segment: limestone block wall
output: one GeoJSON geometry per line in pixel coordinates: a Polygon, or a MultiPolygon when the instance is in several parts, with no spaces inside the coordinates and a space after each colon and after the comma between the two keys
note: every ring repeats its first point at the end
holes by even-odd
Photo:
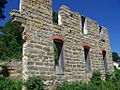
{"type": "Polygon", "coordinates": [[[86,33],[88,34],[84,34],[82,30],[82,22],[81,24],[82,19],[80,14],[72,11],[67,7],[65,6],[60,7],[59,14],[61,17],[61,24],[59,25],[54,25],[52,21],[52,0],[22,0],[21,7],[21,11],[19,12],[15,11],[11,11],[11,13],[10,13],[12,17],[14,22],[20,23],[21,27],[23,27],[24,31],[23,32],[23,37],[26,41],[23,45],[23,50],[22,67],[23,79],[26,79],[31,76],[35,75],[39,75],[43,77],[46,82],[50,85],[52,85],[60,81],[82,81],[87,81],[91,77],[91,73],[95,70],[99,70],[103,75],[104,78],[105,73],[105,69],[102,51],[106,51],[106,55],[108,68],[108,72],[112,72],[113,71],[112,58],[108,30],[104,27],[102,27],[102,29],[104,33],[104,37],[105,41],[102,41],[100,38],[99,24],[95,21],[87,17],[85,17],[88,32],[86,33]],[[63,59],[64,73],[60,73],[58,69],[58,68],[60,68],[55,66],[54,47],[54,40],[57,40],[55,39],[62,41],[63,43],[63,59]],[[86,63],[85,59],[84,50],[85,47],[89,48],[89,60],[91,69],[90,72],[86,72],[86,63]]]}
{"type": "Polygon", "coordinates": [[[6,66],[9,74],[10,78],[17,79],[22,79],[22,62],[20,61],[10,61],[12,62],[4,61],[0,61],[0,73],[1,71],[0,76],[3,76],[2,69],[3,71],[3,66],[6,66]]]}

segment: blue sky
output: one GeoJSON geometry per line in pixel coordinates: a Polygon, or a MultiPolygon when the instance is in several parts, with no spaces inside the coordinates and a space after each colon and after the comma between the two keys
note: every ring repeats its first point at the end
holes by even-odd
{"type": "MultiPolygon", "coordinates": [[[[88,17],[92,19],[97,21],[100,25],[107,27],[109,31],[111,44],[112,51],[118,52],[120,56],[120,0],[53,0],[53,9],[57,11],[58,11],[60,6],[63,5],[63,4],[68,6],[71,10],[79,12],[80,14],[88,17]]],[[[6,21],[10,19],[9,14],[10,10],[14,9],[18,9],[19,7],[19,0],[8,0],[8,2],[5,9],[5,14],[6,18],[5,19],[0,21],[0,25],[4,25],[6,21]]]]}

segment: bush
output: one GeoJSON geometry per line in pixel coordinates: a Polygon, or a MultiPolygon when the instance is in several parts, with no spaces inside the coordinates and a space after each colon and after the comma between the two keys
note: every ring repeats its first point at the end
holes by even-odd
{"type": "Polygon", "coordinates": [[[80,85],[83,85],[80,83],[73,83],[63,82],[63,83],[57,86],[56,89],[57,90],[80,90],[80,85]]]}
{"type": "Polygon", "coordinates": [[[43,90],[45,85],[43,83],[42,79],[38,76],[33,76],[35,77],[31,77],[26,81],[25,85],[27,89],[28,90],[43,90]]]}
{"type": "Polygon", "coordinates": [[[116,86],[116,90],[120,90],[120,70],[119,70],[115,68],[115,72],[113,73],[115,73],[111,82],[112,83],[116,86]]]}
{"type": "MultiPolygon", "coordinates": [[[[92,76],[89,82],[88,83],[78,82],[72,83],[66,82],[60,83],[62,84],[57,85],[56,90],[120,90],[120,70],[116,69],[115,70],[114,74],[108,74],[106,75],[106,79],[104,80],[101,79],[101,75],[99,71],[97,71],[93,72],[92,76]]],[[[0,80],[0,90],[21,90],[23,85],[24,84],[20,81],[16,81],[9,78],[7,78],[1,77],[0,80]]],[[[44,85],[42,80],[38,75],[37,77],[33,76],[35,77],[31,77],[25,82],[25,86],[27,89],[25,90],[43,90],[45,85],[44,85]]]]}
{"type": "Polygon", "coordinates": [[[94,84],[88,83],[84,83],[80,82],[72,83],[65,82],[61,84],[56,87],[56,90],[96,90],[98,89],[94,86],[92,85],[94,84]]]}
{"type": "Polygon", "coordinates": [[[115,73],[113,74],[107,74],[106,76],[106,80],[102,80],[101,77],[101,73],[98,71],[94,71],[90,80],[88,83],[79,82],[73,83],[64,82],[64,83],[57,85],[56,90],[120,90],[120,70],[116,69],[115,68],[115,73]]]}
{"type": "Polygon", "coordinates": [[[22,89],[22,85],[23,85],[21,81],[16,81],[9,78],[0,77],[0,90],[21,90],[22,89]]]}
{"type": "Polygon", "coordinates": [[[102,84],[101,75],[101,73],[100,72],[96,70],[97,71],[94,71],[90,80],[91,80],[90,83],[95,84],[93,85],[98,86],[102,84]]]}

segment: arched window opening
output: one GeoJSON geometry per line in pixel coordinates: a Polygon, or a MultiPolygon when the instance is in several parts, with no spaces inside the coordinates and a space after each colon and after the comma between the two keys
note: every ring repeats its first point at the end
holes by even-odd
{"type": "Polygon", "coordinates": [[[81,16],[81,20],[82,28],[82,33],[84,34],[88,34],[87,22],[85,17],[83,16],[81,16]]]}
{"type": "Polygon", "coordinates": [[[54,41],[54,58],[55,64],[55,68],[56,70],[58,66],[58,73],[63,74],[65,69],[64,68],[64,53],[63,55],[64,51],[63,52],[64,48],[64,46],[63,48],[64,44],[63,41],[56,39],[54,41]]]}
{"type": "Polygon", "coordinates": [[[102,54],[104,63],[105,73],[109,72],[108,71],[108,66],[107,62],[106,51],[104,50],[103,49],[102,54]]]}
{"type": "Polygon", "coordinates": [[[101,41],[105,42],[104,36],[104,32],[101,26],[99,28],[100,37],[101,41]]]}
{"type": "Polygon", "coordinates": [[[84,52],[85,64],[86,68],[85,66],[86,69],[86,71],[88,74],[91,70],[91,66],[89,53],[89,47],[85,46],[84,48],[84,52]]]}

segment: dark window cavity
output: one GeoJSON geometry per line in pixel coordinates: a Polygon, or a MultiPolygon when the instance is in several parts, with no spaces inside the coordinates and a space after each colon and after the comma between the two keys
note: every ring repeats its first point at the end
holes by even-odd
{"type": "Polygon", "coordinates": [[[105,42],[104,35],[104,33],[101,26],[99,28],[100,37],[101,41],[105,42]]]}
{"type": "Polygon", "coordinates": [[[84,48],[84,55],[85,59],[86,71],[88,74],[91,70],[91,66],[89,54],[89,48],[84,48]]]}
{"type": "Polygon", "coordinates": [[[84,16],[81,16],[81,20],[82,28],[82,33],[84,33],[84,30],[85,18],[84,16]]]}
{"type": "Polygon", "coordinates": [[[69,33],[72,33],[72,30],[70,30],[69,33]]]}
{"type": "Polygon", "coordinates": [[[60,73],[64,73],[64,58],[63,55],[64,57],[63,52],[63,45],[64,45],[62,41],[58,40],[54,40],[54,56],[55,64],[55,68],[57,65],[60,73]]]}
{"type": "Polygon", "coordinates": [[[81,16],[81,20],[82,28],[82,33],[84,34],[88,34],[88,30],[86,18],[83,16],[81,16]]]}
{"type": "Polygon", "coordinates": [[[73,14],[70,14],[71,17],[73,17],[73,14]]]}
{"type": "Polygon", "coordinates": [[[102,51],[103,59],[104,63],[105,73],[107,73],[108,69],[107,59],[106,55],[106,51],[102,51]]]}

